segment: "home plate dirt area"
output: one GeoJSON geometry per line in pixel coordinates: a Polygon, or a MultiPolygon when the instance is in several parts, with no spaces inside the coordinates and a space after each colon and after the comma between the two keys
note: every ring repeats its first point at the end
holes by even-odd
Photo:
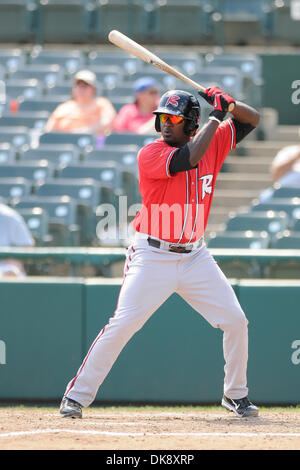
{"type": "Polygon", "coordinates": [[[241,419],[220,407],[205,408],[199,407],[176,407],[172,408],[152,407],[91,407],[83,410],[83,419],[60,418],[58,407],[36,407],[18,406],[12,407],[0,406],[0,450],[88,450],[92,449],[113,450],[166,450],[170,449],[189,450],[255,450],[300,450],[300,407],[278,408],[261,408],[259,417],[241,419]]]}

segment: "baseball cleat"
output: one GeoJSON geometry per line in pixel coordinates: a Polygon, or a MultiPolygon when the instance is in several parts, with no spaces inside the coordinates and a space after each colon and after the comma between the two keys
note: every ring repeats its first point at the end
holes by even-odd
{"type": "Polygon", "coordinates": [[[66,418],[64,417],[75,418],[82,418],[82,409],[81,405],[77,402],[73,400],[66,397],[65,396],[62,400],[60,407],[60,411],[61,417],[66,418]]]}
{"type": "Polygon", "coordinates": [[[224,395],[222,399],[222,406],[224,407],[228,410],[233,412],[239,417],[254,417],[258,416],[259,412],[259,409],[249,401],[248,397],[245,397],[241,399],[231,399],[227,397],[224,395]]]}

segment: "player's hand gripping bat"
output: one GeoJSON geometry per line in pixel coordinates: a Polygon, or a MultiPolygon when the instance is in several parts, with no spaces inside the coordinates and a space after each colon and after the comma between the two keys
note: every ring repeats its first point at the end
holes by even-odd
{"type": "MultiPolygon", "coordinates": [[[[145,48],[122,33],[116,30],[111,30],[108,36],[109,41],[119,47],[127,51],[146,62],[174,76],[197,90],[205,95],[206,90],[205,88],[168,64],[145,48]]],[[[228,108],[229,113],[234,110],[235,104],[234,102],[230,102],[228,108]]]]}

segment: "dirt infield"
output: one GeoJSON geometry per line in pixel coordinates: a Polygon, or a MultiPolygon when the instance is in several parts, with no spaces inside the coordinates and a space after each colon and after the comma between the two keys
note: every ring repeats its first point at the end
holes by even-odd
{"type": "Polygon", "coordinates": [[[84,410],[83,420],[60,418],[57,408],[19,407],[0,407],[0,449],[5,450],[40,450],[83,450],[94,449],[117,450],[164,450],[173,449],[184,450],[259,449],[264,450],[287,449],[300,450],[300,408],[261,409],[259,417],[241,419],[221,408],[179,407],[166,409],[157,407],[127,408],[118,407],[100,408],[92,407],[84,410]]]}

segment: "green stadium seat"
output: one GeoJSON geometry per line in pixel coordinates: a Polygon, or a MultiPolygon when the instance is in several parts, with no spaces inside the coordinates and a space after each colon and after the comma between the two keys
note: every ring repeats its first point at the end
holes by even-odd
{"type": "Polygon", "coordinates": [[[54,166],[46,160],[40,160],[38,161],[34,161],[18,162],[14,164],[2,164],[0,172],[2,178],[12,178],[21,177],[33,182],[36,181],[44,180],[48,178],[53,177],[54,173],[54,166]]]}
{"type": "Polygon", "coordinates": [[[300,187],[279,187],[281,188],[274,189],[274,191],[272,195],[272,198],[288,198],[295,197],[300,198],[300,187]]]}
{"type": "Polygon", "coordinates": [[[109,145],[105,145],[102,149],[91,150],[90,152],[85,152],[83,157],[85,162],[99,162],[114,161],[133,172],[138,173],[137,162],[137,154],[140,148],[136,145],[120,146],[109,145]]]}
{"type": "Polygon", "coordinates": [[[35,240],[36,246],[42,246],[48,243],[48,237],[47,237],[49,230],[49,220],[48,213],[40,207],[34,207],[32,208],[19,208],[18,213],[22,216],[30,231],[35,240]]]}
{"type": "Polygon", "coordinates": [[[132,95],[128,96],[112,96],[111,95],[110,100],[117,113],[119,112],[122,107],[133,102],[133,100],[132,95]]]}
{"type": "Polygon", "coordinates": [[[182,0],[154,0],[154,25],[153,30],[156,44],[180,44],[185,45],[194,44],[200,44],[203,40],[204,36],[203,13],[201,2],[197,0],[187,0],[183,3],[182,0]]]}
{"type": "Polygon", "coordinates": [[[233,248],[256,249],[264,249],[269,247],[270,243],[270,238],[266,231],[257,232],[248,230],[250,231],[239,231],[223,232],[212,237],[207,240],[207,244],[208,248],[233,248]]]}
{"type": "Polygon", "coordinates": [[[34,15],[36,7],[35,2],[28,0],[0,0],[0,42],[13,43],[33,40],[34,36],[34,15]]]}
{"type": "Polygon", "coordinates": [[[125,34],[136,40],[142,40],[148,37],[149,31],[148,11],[145,7],[143,1],[133,0],[130,1],[126,0],[96,0],[94,7],[93,14],[92,33],[93,41],[107,42],[107,37],[110,30],[115,29],[121,31],[125,34]]]}
{"type": "Polygon", "coordinates": [[[300,249],[300,234],[299,232],[289,231],[284,231],[284,232],[277,235],[276,240],[272,243],[272,248],[277,249],[300,249]]]}
{"type": "Polygon", "coordinates": [[[9,143],[3,142],[5,143],[0,143],[0,164],[13,163],[15,162],[16,158],[16,150],[12,147],[10,143],[9,143]]]}
{"type": "Polygon", "coordinates": [[[15,127],[21,126],[25,127],[29,129],[43,129],[49,117],[49,113],[47,111],[43,111],[34,113],[30,112],[22,111],[15,114],[5,113],[0,117],[0,126],[17,126],[15,127]]]}
{"type": "Polygon", "coordinates": [[[31,138],[26,127],[22,126],[15,127],[11,126],[1,126],[0,129],[0,142],[5,142],[10,143],[13,147],[17,148],[21,148],[25,145],[30,145],[31,141],[31,138]]]}
{"type": "Polygon", "coordinates": [[[251,207],[251,211],[266,211],[270,210],[277,211],[283,211],[287,213],[290,219],[291,224],[294,218],[298,218],[300,213],[300,198],[273,198],[266,202],[255,202],[251,207]]]}
{"type": "Polygon", "coordinates": [[[34,160],[47,160],[53,164],[57,167],[61,164],[66,164],[75,163],[79,162],[80,158],[80,151],[78,147],[74,145],[70,144],[50,145],[52,144],[43,144],[36,148],[28,148],[24,150],[23,149],[19,151],[19,157],[21,161],[34,160]]]}
{"type": "Polygon", "coordinates": [[[273,3],[273,13],[274,17],[273,22],[273,36],[277,39],[281,40],[285,44],[290,44],[296,46],[300,46],[299,25],[299,15],[295,16],[293,6],[291,0],[281,0],[273,3]]]}
{"type": "Polygon", "coordinates": [[[75,200],[77,204],[78,214],[77,222],[81,232],[80,241],[81,244],[91,244],[94,240],[96,235],[95,230],[95,220],[94,213],[98,205],[105,202],[107,192],[106,187],[102,187],[100,183],[92,179],[74,179],[68,178],[64,179],[57,178],[37,183],[34,188],[34,193],[38,196],[61,196],[66,195],[75,200]]]}
{"type": "Polygon", "coordinates": [[[270,238],[274,239],[277,233],[281,232],[285,230],[289,227],[289,218],[285,212],[277,212],[271,211],[261,212],[257,212],[237,213],[227,220],[225,230],[230,232],[235,231],[243,231],[250,230],[258,232],[265,231],[269,234],[270,238]]]}
{"type": "Polygon", "coordinates": [[[85,149],[88,147],[94,147],[96,140],[95,136],[91,134],[81,133],[72,133],[54,132],[45,133],[41,134],[39,141],[40,145],[48,144],[48,145],[52,144],[53,145],[70,144],[76,146],[80,149],[85,149]]]}
{"type": "Polygon", "coordinates": [[[271,34],[271,21],[272,15],[271,0],[267,0],[263,2],[259,0],[218,0],[217,8],[212,17],[215,27],[215,32],[217,39],[219,45],[240,45],[263,44],[263,37],[271,34]]]}
{"type": "Polygon", "coordinates": [[[300,217],[299,217],[295,219],[293,224],[292,224],[291,228],[293,232],[300,232],[300,217]]]}
{"type": "Polygon", "coordinates": [[[57,65],[37,64],[29,64],[21,68],[20,66],[16,71],[14,71],[9,74],[9,78],[15,80],[23,80],[36,79],[42,84],[47,87],[52,87],[58,82],[64,79],[64,69],[57,65]]]}
{"type": "Polygon", "coordinates": [[[62,84],[60,83],[50,88],[46,88],[45,92],[45,96],[50,97],[55,96],[53,97],[59,96],[63,96],[69,99],[71,99],[71,90],[72,84],[62,84]]]}
{"type": "Polygon", "coordinates": [[[11,203],[16,210],[23,208],[28,208],[39,207],[46,211],[49,217],[49,232],[52,237],[51,246],[77,246],[80,242],[80,230],[77,224],[77,206],[76,201],[67,196],[48,197],[36,196],[27,196],[29,197],[15,198],[11,203]]]}
{"type": "Polygon", "coordinates": [[[91,9],[89,6],[93,3],[82,0],[39,0],[39,24],[37,36],[37,40],[40,44],[49,43],[85,43],[89,38],[90,31],[91,9]]]}
{"type": "Polygon", "coordinates": [[[143,135],[131,133],[113,133],[108,136],[107,137],[105,141],[105,145],[136,145],[140,147],[144,146],[151,142],[155,141],[159,136],[158,134],[152,135],[143,135]]]}
{"type": "Polygon", "coordinates": [[[243,77],[239,70],[233,67],[214,67],[212,66],[208,69],[206,68],[195,74],[191,78],[198,83],[209,86],[216,85],[228,92],[233,94],[236,99],[243,99],[245,92],[243,82],[243,77]]]}
{"type": "Polygon", "coordinates": [[[51,113],[55,110],[57,106],[64,102],[66,98],[69,99],[69,95],[68,97],[63,96],[59,97],[53,96],[42,97],[38,99],[28,99],[24,101],[19,104],[19,111],[42,112],[42,111],[46,112],[51,113]]]}
{"type": "Polygon", "coordinates": [[[160,51],[159,49],[155,52],[155,48],[153,52],[157,54],[161,59],[177,69],[183,73],[189,75],[193,75],[203,68],[203,61],[202,57],[195,52],[187,52],[185,53],[160,51]]]}
{"type": "Polygon", "coordinates": [[[133,103],[134,99],[134,86],[133,82],[127,82],[129,83],[124,83],[118,84],[113,88],[105,90],[105,94],[108,98],[109,99],[126,96],[126,97],[131,96],[132,100],[133,103]]]}
{"type": "Polygon", "coordinates": [[[43,91],[43,86],[38,80],[34,79],[20,79],[16,80],[14,79],[10,79],[6,81],[6,101],[9,101],[11,99],[23,100],[41,98],[43,91]]]}
{"type": "Polygon", "coordinates": [[[22,177],[10,177],[12,178],[4,177],[0,177],[0,196],[10,200],[16,197],[24,197],[30,195],[31,191],[31,187],[32,185],[30,181],[22,177]]]}
{"type": "Polygon", "coordinates": [[[81,51],[71,51],[62,49],[56,50],[48,49],[34,48],[31,52],[28,59],[30,64],[41,65],[57,65],[64,69],[67,75],[83,68],[85,64],[84,56],[81,51]]]}

